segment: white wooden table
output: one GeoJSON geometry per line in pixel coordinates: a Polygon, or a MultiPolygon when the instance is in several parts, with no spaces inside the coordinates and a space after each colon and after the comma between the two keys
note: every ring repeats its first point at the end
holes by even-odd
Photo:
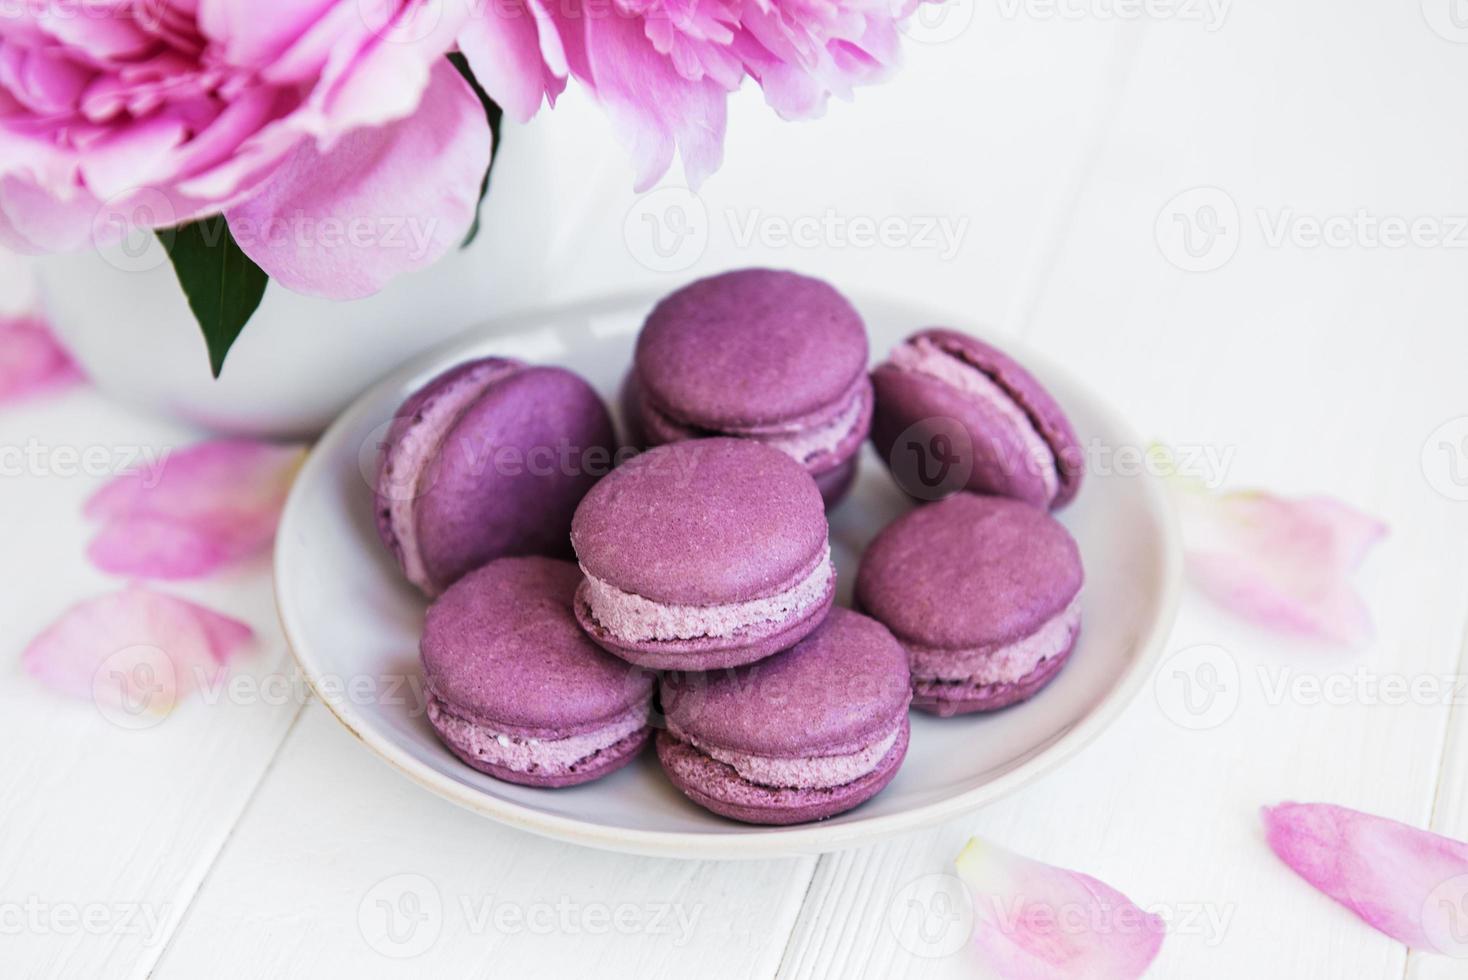
{"type": "MultiPolygon", "coordinates": [[[[791,126],[769,119],[748,91],[735,111],[727,165],[697,198],[593,193],[575,179],[589,154],[567,155],[568,204],[588,214],[555,256],[568,300],[610,289],[672,285],[731,265],[776,264],[921,297],[1011,332],[1082,374],[1150,436],[1226,458],[1228,484],[1334,494],[1388,520],[1393,532],[1359,577],[1379,624],[1379,640],[1353,656],[1262,633],[1189,598],[1155,682],[1109,732],[1071,763],[1000,803],[936,829],[847,853],[764,863],[676,862],[587,851],[503,829],[426,794],[365,753],[296,682],[273,618],[266,561],[181,590],[252,621],[264,639],[242,669],[263,680],[260,696],[190,702],[147,732],[118,730],[89,706],[52,697],[19,670],[19,649],[70,601],[112,585],[84,563],[80,504],[100,478],[63,473],[68,447],[163,445],[195,436],[82,391],[0,412],[0,447],[40,447],[0,482],[0,618],[6,634],[0,694],[0,974],[9,977],[652,977],[984,976],[972,949],[952,952],[954,929],[931,890],[969,834],[1099,877],[1175,922],[1152,976],[1182,978],[1462,977],[1468,965],[1408,952],[1311,891],[1271,857],[1258,830],[1257,807],[1284,799],[1335,801],[1468,839],[1468,711],[1453,706],[1468,620],[1468,238],[1468,43],[1444,0],[1393,4],[1249,1],[1137,6],[1100,0],[959,0],[943,21],[923,26],[904,75],[815,124],[791,126]],[[1222,668],[1222,705],[1190,715],[1180,685],[1222,668]],[[1382,679],[1427,677],[1440,696],[1382,704],[1382,679]],[[930,944],[899,939],[890,921],[926,912],[930,944]],[[687,234],[649,252],[657,224],[687,234]],[[894,234],[873,244],[861,229],[885,218],[894,234]]],[[[573,99],[536,125],[571,144],[600,147],[606,124],[573,99]]]]}

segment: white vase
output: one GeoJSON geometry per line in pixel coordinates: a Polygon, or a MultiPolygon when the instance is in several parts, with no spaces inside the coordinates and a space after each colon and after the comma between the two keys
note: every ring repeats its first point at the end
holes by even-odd
{"type": "Polygon", "coordinates": [[[361,389],[406,358],[487,319],[544,302],[558,227],[573,218],[559,206],[549,158],[554,148],[536,127],[507,127],[476,240],[468,247],[450,253],[429,268],[395,279],[380,294],[342,303],[299,295],[273,283],[230,353],[218,380],[211,376],[205,344],[165,254],[155,244],[149,258],[129,255],[121,248],[42,258],[36,263],[41,301],[61,339],[96,384],[109,394],[215,431],[263,436],[306,436],[320,431],[361,389]]]}

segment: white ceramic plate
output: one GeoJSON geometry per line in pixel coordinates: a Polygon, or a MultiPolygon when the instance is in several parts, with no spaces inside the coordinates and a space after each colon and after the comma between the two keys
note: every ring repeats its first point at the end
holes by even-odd
{"type": "MultiPolygon", "coordinates": [[[[1004,795],[1074,753],[1109,724],[1143,683],[1172,623],[1179,579],[1179,542],[1165,490],[1156,479],[1136,472],[1088,474],[1080,497],[1059,515],[1079,542],[1086,570],[1082,634],[1070,662],[1053,683],[1031,701],[994,715],[940,720],[914,712],[910,751],[898,776],[879,796],[854,810],[819,823],[778,828],[747,827],[695,807],[662,778],[653,752],[604,780],[582,787],[547,791],[503,783],[466,767],[439,743],[424,716],[416,651],[425,602],[401,577],[375,536],[371,488],[378,444],[394,411],[409,393],[439,371],[464,359],[495,353],[566,366],[586,376],[611,402],[651,299],[614,299],[494,325],[416,361],[371,388],[336,421],[316,445],[291,491],[276,542],[277,603],[287,639],[315,692],[362,743],[419,784],[457,803],[511,826],[583,844],[637,853],[705,858],[764,857],[831,850],[931,824],[1004,795]]],[[[851,496],[831,516],[841,602],[847,602],[861,548],[908,505],[868,446],[860,479],[851,496]]],[[[1088,389],[1033,356],[1010,346],[1065,406],[1093,462],[1123,446],[1135,456],[1145,445],[1088,389]]],[[[880,356],[914,328],[936,323],[972,327],[899,302],[875,300],[857,303],[867,321],[874,354],[880,356]]]]}

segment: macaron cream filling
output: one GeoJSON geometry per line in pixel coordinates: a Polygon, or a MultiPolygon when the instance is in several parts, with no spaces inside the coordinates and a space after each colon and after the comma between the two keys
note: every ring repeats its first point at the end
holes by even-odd
{"type": "Polygon", "coordinates": [[[633,643],[649,641],[728,637],[761,624],[795,619],[824,600],[835,574],[828,544],[813,567],[791,586],[769,596],[734,603],[707,605],[684,605],[660,603],[634,593],[624,591],[582,569],[586,577],[584,598],[596,623],[619,641],[633,643]]]}
{"type": "Polygon", "coordinates": [[[905,641],[914,682],[960,683],[977,686],[1015,682],[1029,675],[1044,661],[1065,651],[1080,628],[1081,600],[1078,594],[1064,610],[1047,620],[1034,632],[1008,645],[957,649],[928,647],[905,641]]]}
{"type": "Polygon", "coordinates": [[[834,413],[829,409],[786,422],[760,426],[727,426],[714,430],[677,420],[655,404],[648,402],[648,408],[659,416],[665,424],[689,437],[712,434],[756,439],[784,453],[804,465],[825,454],[835,453],[842,445],[858,435],[872,398],[870,382],[863,373],[838,400],[834,413]]]}
{"type": "Polygon", "coordinates": [[[563,772],[572,769],[648,726],[651,709],[651,699],[631,707],[604,726],[594,731],[557,739],[540,739],[500,732],[455,714],[452,708],[431,692],[427,700],[427,713],[432,724],[451,742],[484,763],[517,772],[563,772]]]}
{"type": "Polygon", "coordinates": [[[804,465],[820,456],[836,452],[840,446],[851,438],[861,424],[871,397],[871,387],[863,376],[838,414],[829,421],[806,429],[772,435],[750,433],[772,447],[780,450],[804,465]]]}
{"type": "Polygon", "coordinates": [[[926,375],[951,386],[990,405],[1011,427],[1023,446],[1025,458],[1040,476],[1049,500],[1054,500],[1060,489],[1059,470],[1054,450],[1038,430],[1026,412],[1006,391],[984,372],[944,349],[930,338],[919,336],[897,346],[890,354],[888,364],[896,369],[926,375]]]}
{"type": "Polygon", "coordinates": [[[824,756],[778,758],[715,748],[675,731],[673,735],[705,755],[732,768],[740,777],[749,782],[775,788],[829,788],[848,784],[875,770],[895,743],[900,733],[902,721],[899,717],[888,731],[866,746],[852,753],[824,756]]]}
{"type": "Polygon", "coordinates": [[[390,498],[388,506],[389,526],[401,553],[404,574],[411,583],[429,593],[438,591],[427,572],[418,546],[415,507],[418,498],[432,488],[423,486],[424,478],[445,439],[464,412],[474,405],[491,385],[521,368],[517,363],[506,363],[489,371],[476,383],[453,386],[431,398],[415,420],[410,421],[397,441],[393,444],[385,461],[390,498]]]}

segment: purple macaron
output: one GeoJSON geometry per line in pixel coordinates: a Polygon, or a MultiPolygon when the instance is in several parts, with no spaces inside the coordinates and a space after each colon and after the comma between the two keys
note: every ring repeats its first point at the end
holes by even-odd
{"type": "Polygon", "coordinates": [[[949,329],[927,329],[909,338],[872,372],[876,401],[871,438],[906,492],[921,499],[935,499],[960,489],[1015,498],[1055,510],[1074,499],[1083,477],[1083,454],[1074,430],[1057,402],[1020,364],[990,344],[949,329]]]}
{"type": "Polygon", "coordinates": [[[881,531],[863,555],[856,584],[857,606],[887,626],[909,652],[915,707],[943,716],[999,709],[1031,697],[1057,674],[1073,650],[1080,628],[1080,593],[1084,576],[1078,548],[1066,529],[1047,512],[1015,500],[961,493],[908,513],[881,531]]]}
{"type": "Polygon", "coordinates": [[[390,426],[382,447],[375,490],[378,532],[410,582],[432,598],[469,571],[496,557],[532,554],[571,558],[568,535],[574,509],[590,487],[610,469],[617,446],[608,411],[588,383],[562,368],[528,366],[512,360],[488,358],[461,364],[439,375],[403,403],[390,426]]]}
{"type": "Polygon", "coordinates": [[[854,479],[858,455],[871,423],[872,389],[867,373],[868,345],[864,323],[849,302],[826,282],[785,271],[749,268],[699,280],[663,299],[649,316],[638,339],[634,367],[624,391],[630,427],[647,446],[706,436],[725,435],[760,441],[791,456],[811,473],[829,504],[841,498],[854,479]]]}
{"type": "Polygon", "coordinates": [[[586,578],[576,596],[576,616],[594,640],[627,661],[652,668],[702,670],[753,662],[794,644],[817,626],[833,602],[835,577],[821,495],[806,470],[785,454],[756,441],[716,438],[662,445],[626,462],[595,486],[576,510],[570,537],[586,578]]]}
{"type": "Polygon", "coordinates": [[[471,767],[506,781],[538,787],[570,786],[597,779],[628,763],[649,740],[653,676],[615,659],[585,637],[572,614],[572,600],[581,577],[576,565],[540,556],[498,559],[465,576],[447,590],[428,610],[420,647],[426,684],[428,720],[448,747],[471,767]]]}
{"type": "Polygon", "coordinates": [[[910,696],[907,661],[903,648],[880,623],[850,610],[836,608],[818,629],[793,647],[759,663],[709,674],[664,675],[659,688],[668,728],[657,735],[657,754],[670,780],[695,803],[724,816],[751,823],[786,824],[822,819],[846,811],[871,798],[891,781],[905,755],[909,740],[908,707],[910,696]]]}

